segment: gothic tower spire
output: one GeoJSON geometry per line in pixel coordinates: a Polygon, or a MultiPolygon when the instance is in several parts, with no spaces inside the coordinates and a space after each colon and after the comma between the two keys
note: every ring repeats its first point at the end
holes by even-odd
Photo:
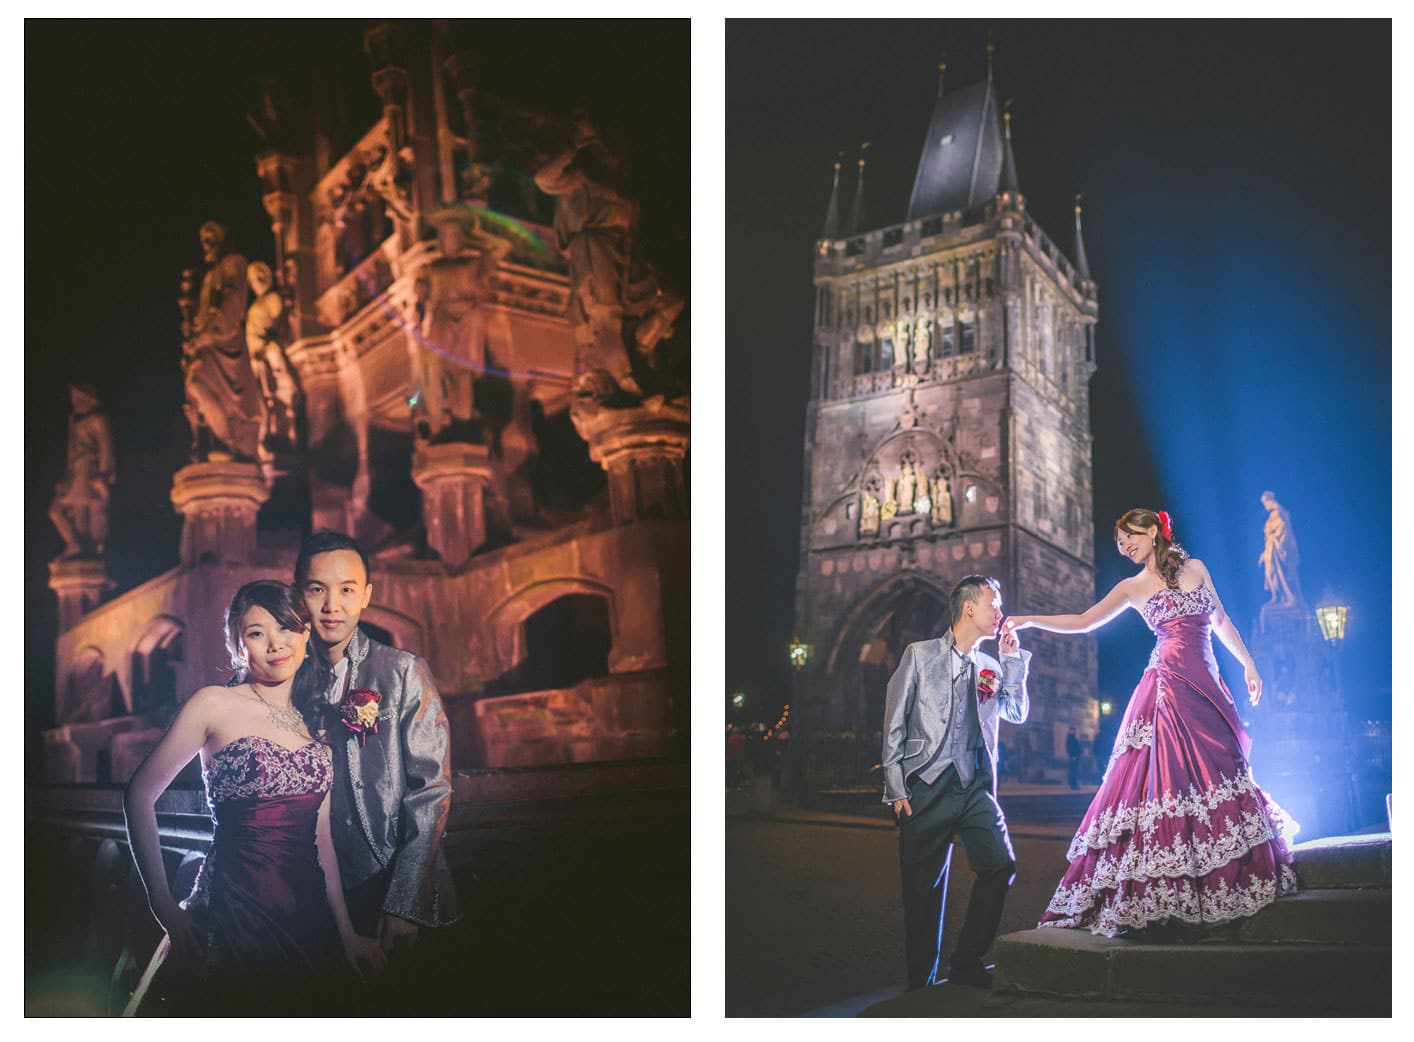
{"type": "Polygon", "coordinates": [[[858,181],[849,224],[848,234],[853,235],[863,230],[863,220],[864,216],[863,205],[865,158],[865,152],[871,143],[866,141],[860,145],[860,156],[858,162],[858,181]]]}
{"type": "Polygon", "coordinates": [[[1020,195],[1019,185],[1011,138],[1011,115],[1010,110],[1011,100],[1007,99],[1004,108],[1004,154],[1002,171],[999,186],[1000,192],[1020,195]]]}
{"type": "Polygon", "coordinates": [[[1075,237],[1074,248],[1076,269],[1083,279],[1087,281],[1093,281],[1087,259],[1082,236],[1081,209],[1080,202],[1082,198],[1082,194],[1077,194],[1075,198],[1075,237]]]}
{"type": "Polygon", "coordinates": [[[839,179],[841,163],[837,157],[833,165],[833,180],[832,189],[820,238],[824,240],[831,240],[839,237],[839,179]]]}
{"type": "Polygon", "coordinates": [[[989,201],[997,194],[1003,159],[1004,145],[996,95],[992,81],[988,79],[938,96],[920,157],[907,214],[910,221],[977,207],[989,201]]]}

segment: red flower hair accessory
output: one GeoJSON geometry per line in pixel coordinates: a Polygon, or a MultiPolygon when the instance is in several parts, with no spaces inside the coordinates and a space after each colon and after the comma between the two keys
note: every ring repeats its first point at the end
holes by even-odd
{"type": "Polygon", "coordinates": [[[1168,512],[1162,510],[1157,513],[1157,518],[1160,524],[1162,533],[1166,541],[1172,542],[1173,539],[1171,518],[1168,512]]]}

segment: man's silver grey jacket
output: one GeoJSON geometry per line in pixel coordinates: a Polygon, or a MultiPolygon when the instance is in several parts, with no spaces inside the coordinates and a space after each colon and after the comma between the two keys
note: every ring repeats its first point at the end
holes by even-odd
{"type": "MultiPolygon", "coordinates": [[[[887,687],[883,732],[882,761],[885,803],[910,797],[904,781],[910,773],[929,763],[945,737],[953,709],[952,672],[949,659],[955,640],[951,627],[941,637],[908,645],[887,687]]],[[[977,667],[974,679],[985,669],[993,669],[1002,680],[998,693],[977,708],[981,733],[992,767],[991,789],[995,793],[999,719],[1003,717],[1013,724],[1024,723],[1030,710],[1026,679],[1031,653],[1022,649],[1018,656],[1004,656],[1002,663],[979,650],[974,651],[977,667]]]]}
{"type": "Polygon", "coordinates": [[[329,692],[331,673],[316,653],[310,655],[299,677],[317,699],[341,698],[343,690],[371,689],[380,696],[377,733],[368,733],[365,744],[339,721],[335,706],[326,710],[326,731],[334,749],[335,773],[331,799],[331,831],[345,890],[389,869],[390,881],[382,911],[425,926],[445,926],[461,917],[458,900],[441,846],[451,807],[450,735],[448,721],[427,662],[415,655],[374,641],[358,629],[347,648],[350,674],[337,693],[329,692]]]}

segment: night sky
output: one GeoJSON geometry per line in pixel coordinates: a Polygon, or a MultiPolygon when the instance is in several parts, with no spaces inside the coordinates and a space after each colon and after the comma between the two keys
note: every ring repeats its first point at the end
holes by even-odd
{"type": "MultiPolygon", "coordinates": [[[[970,22],[730,22],[727,29],[726,678],[729,690],[743,689],[768,723],[785,698],[799,539],[803,437],[812,329],[811,253],[826,211],[833,159],[843,150],[841,214],[851,212],[859,143],[869,141],[864,207],[868,228],[902,222],[937,87],[937,61],[946,54],[948,84],[958,88],[985,78],[987,32],[995,43],[994,74],[1001,99],[1013,98],[1013,142],[1021,189],[1041,228],[1072,258],[1073,195],[1083,191],[1086,251],[1100,293],[1096,373],[1091,384],[1098,596],[1133,569],[1112,548],[1112,521],[1132,505],[1169,509],[1179,541],[1207,563],[1229,612],[1248,642],[1261,603],[1262,489],[1273,488],[1293,517],[1307,601],[1337,597],[1352,606],[1345,652],[1346,692],[1370,717],[1389,717],[1391,413],[1391,39],[1389,22],[1076,21],[970,22]]],[[[1124,703],[1145,663],[1153,639],[1135,612],[1099,631],[1100,695],[1124,703]]],[[[1240,688],[1241,668],[1221,649],[1218,661],[1230,685],[1240,688]]],[[[1052,612],[1050,605],[1008,604],[1012,613],[1052,612]]]]}
{"type": "MultiPolygon", "coordinates": [[[[310,83],[315,62],[328,62],[349,123],[361,135],[381,114],[361,40],[368,21],[38,22],[25,22],[25,496],[26,712],[29,730],[50,724],[57,610],[44,567],[63,547],[47,516],[54,483],[64,475],[68,381],[94,383],[105,402],[117,444],[117,482],[113,492],[109,568],[120,593],[176,565],[180,523],[168,500],[172,474],[184,464],[190,434],[183,418],[177,298],[180,269],[201,266],[197,227],[211,217],[231,227],[230,247],[251,259],[273,260],[273,241],[253,160],[261,144],[245,115],[257,109],[261,77],[275,77],[297,91],[310,83]]],[[[610,142],[630,156],[648,257],[676,287],[689,287],[689,22],[489,21],[471,24],[485,90],[568,115],[583,106],[610,142]]]]}

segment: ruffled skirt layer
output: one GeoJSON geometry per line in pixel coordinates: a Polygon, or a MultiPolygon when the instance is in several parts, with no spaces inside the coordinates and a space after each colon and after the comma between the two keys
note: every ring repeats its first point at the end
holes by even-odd
{"type": "Polygon", "coordinates": [[[1250,916],[1298,886],[1287,841],[1290,819],[1257,787],[1229,720],[1200,689],[1177,674],[1152,667],[1145,672],[1125,714],[1106,775],[1068,850],[1069,865],[1038,926],[1089,928],[1092,933],[1108,936],[1171,921],[1210,926],[1250,916]]]}

